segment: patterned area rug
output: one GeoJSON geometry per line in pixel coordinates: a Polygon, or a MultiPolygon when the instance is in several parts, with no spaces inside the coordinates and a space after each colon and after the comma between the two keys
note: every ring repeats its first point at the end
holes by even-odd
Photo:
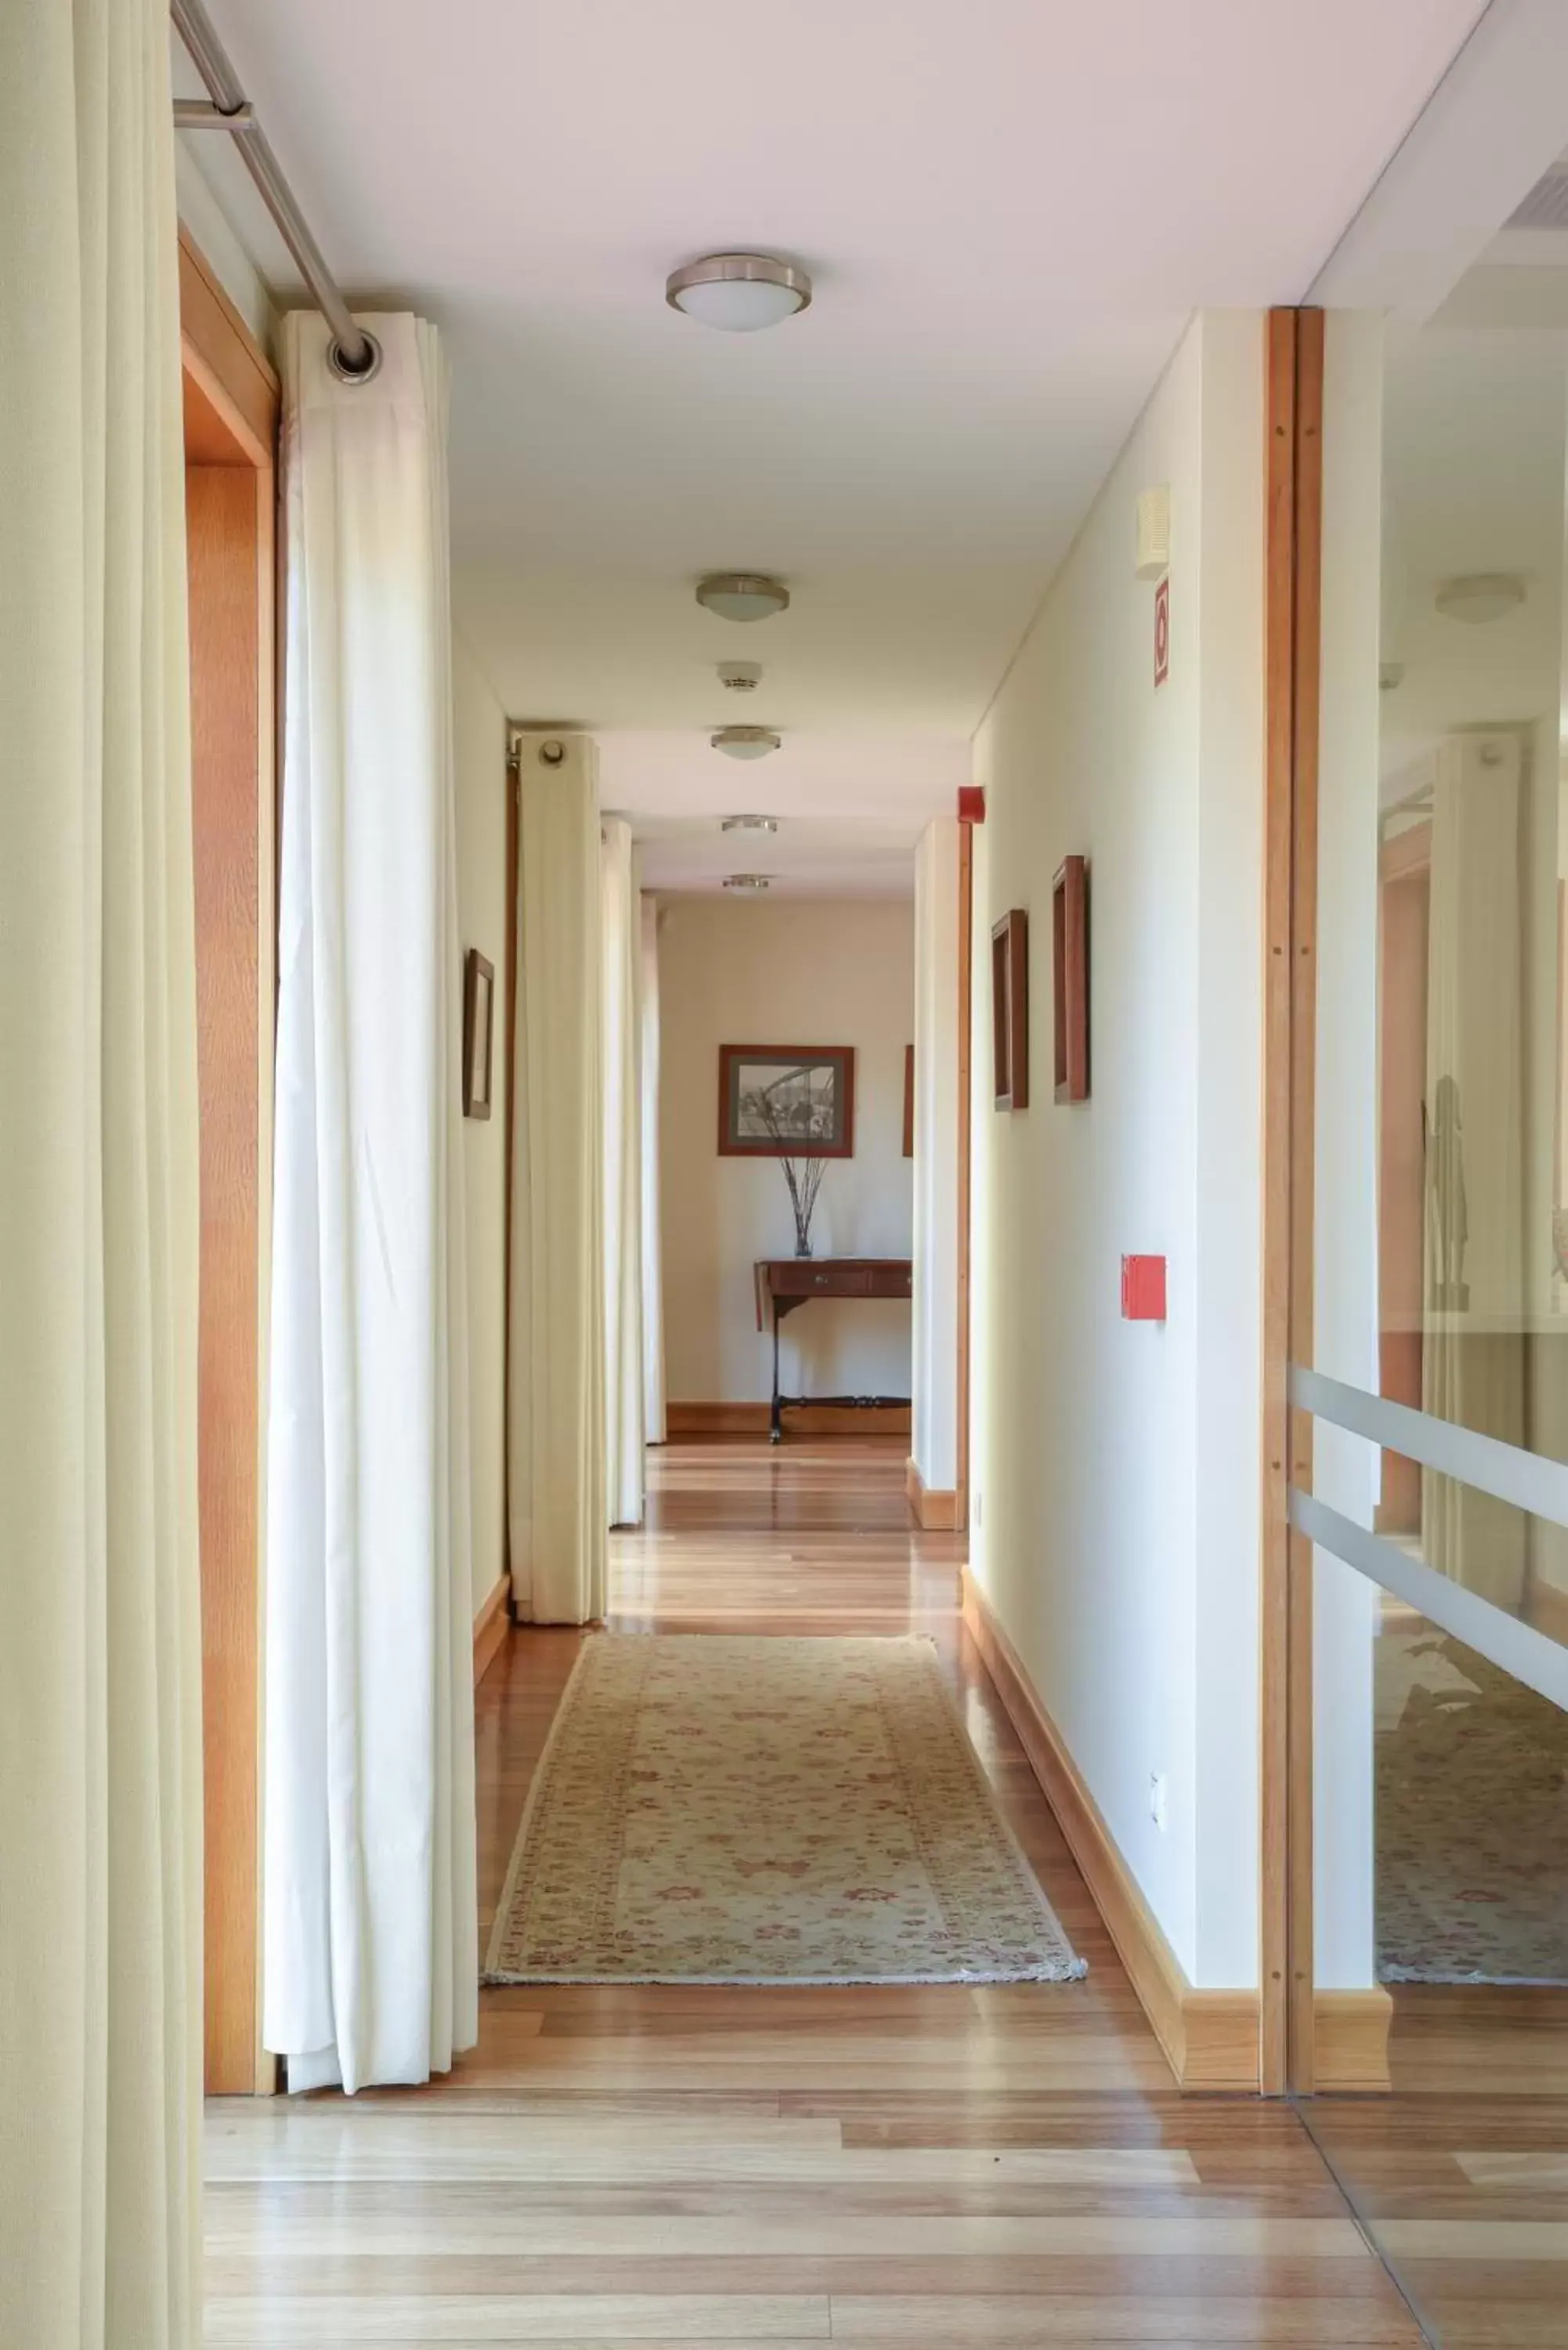
{"type": "Polygon", "coordinates": [[[1421,1983],[1568,1981],[1568,1715],[1433,1625],[1418,1630],[1381,1635],[1376,1644],[1376,1928],[1380,1979],[1421,1983]]]}
{"type": "Polygon", "coordinates": [[[492,1937],[485,1981],[845,1984],[1067,1981],[1085,1972],[1001,1815],[942,1680],[932,1644],[918,1638],[789,1638],[596,1635],[585,1644],[535,1779],[492,1937]]]}

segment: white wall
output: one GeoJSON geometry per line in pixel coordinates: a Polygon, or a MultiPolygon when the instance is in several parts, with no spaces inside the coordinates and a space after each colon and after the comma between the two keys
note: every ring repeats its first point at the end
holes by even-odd
{"type": "MultiPolygon", "coordinates": [[[[758,903],[691,896],[661,905],[659,944],[661,1021],[660,1148],[668,1397],[673,1401],[765,1400],[770,1391],[770,1341],[755,1330],[752,1268],[756,1259],[794,1254],[794,1222],[783,1178],[774,1159],[720,1157],[717,1150],[719,1046],[723,1043],[849,1044],[857,1047],[855,1157],[828,1162],[813,1227],[814,1253],[909,1256],[912,1246],[912,1162],[901,1156],[904,1055],[915,1034],[913,906],[907,900],[784,900],[758,903]]],[[[785,1392],[910,1394],[910,1308],[898,1302],[813,1302],[784,1324],[781,1378],[785,1392]]]]}
{"type": "Polygon", "coordinates": [[[953,1491],[957,1477],[958,1087],[959,827],[955,818],[942,816],[928,826],[917,847],[915,886],[915,1148],[911,1456],[928,1490],[953,1491]]]}
{"type": "Polygon", "coordinates": [[[1191,1981],[1205,1987],[1252,1987],[1257,1979],[1259,1430],[1262,735],[1262,323],[1259,314],[1213,313],[1194,321],[1087,520],[980,733],[977,770],[989,795],[976,878],[973,1567],[1191,1981]],[[1072,1108],[1051,1098],[1051,876],[1069,852],[1090,858],[1092,1098],[1072,1108]],[[1031,1108],[1010,1116],[990,1107],[990,929],[1013,906],[1030,914],[1031,1108]],[[1153,591],[1133,574],[1137,493],[1161,483],[1171,487],[1170,676],[1153,685],[1153,591]],[[1168,1321],[1160,1326],[1119,1318],[1120,1256],[1133,1251],[1168,1258],[1168,1321]],[[1151,1818],[1150,1781],[1166,1783],[1166,1828],[1151,1818]]]}
{"type": "Polygon", "coordinates": [[[473,1592],[476,1611],[506,1567],[504,1516],[505,1155],[511,1060],[504,995],[508,885],[506,851],[506,729],[504,712],[463,638],[453,632],[453,691],[457,810],[459,917],[462,949],[477,948],[495,968],[491,1119],[463,1121],[467,1188],[473,1592]]]}

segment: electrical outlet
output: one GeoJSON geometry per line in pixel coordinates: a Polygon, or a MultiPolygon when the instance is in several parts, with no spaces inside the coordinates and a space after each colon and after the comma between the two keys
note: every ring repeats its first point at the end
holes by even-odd
{"type": "Polygon", "coordinates": [[[1166,1773],[1154,1772],[1149,1778],[1149,1810],[1151,1818],[1158,1830],[1164,1834],[1168,1827],[1168,1785],[1166,1773]]]}

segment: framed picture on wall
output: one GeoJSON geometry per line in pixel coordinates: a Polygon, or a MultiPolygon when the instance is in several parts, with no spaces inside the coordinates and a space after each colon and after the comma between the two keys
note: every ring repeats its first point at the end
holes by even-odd
{"type": "Polygon", "coordinates": [[[797,1046],[724,1045],[720,1047],[718,1152],[729,1156],[846,1158],[853,1155],[855,1052],[852,1046],[797,1046]]]}
{"type": "Polygon", "coordinates": [[[1014,908],[993,927],[992,943],[993,1100],[996,1110],[1023,1110],[1029,1102],[1028,974],[1028,927],[1026,911],[1014,908]]]}
{"type": "Polygon", "coordinates": [[[464,1116],[487,1120],[491,1116],[492,1039],[494,966],[475,950],[470,948],[465,958],[463,998],[462,1059],[462,1104],[464,1116]]]}
{"type": "Polygon", "coordinates": [[[1089,1001],[1087,862],[1082,856],[1066,857],[1054,879],[1053,893],[1054,1069],[1055,1101],[1078,1104],[1089,1097],[1089,1001]]]}
{"type": "Polygon", "coordinates": [[[906,1046],[904,1076],[903,1128],[903,1157],[912,1158],[914,1153],[915,1093],[914,1088],[915,1048],[912,1044],[906,1046]]]}

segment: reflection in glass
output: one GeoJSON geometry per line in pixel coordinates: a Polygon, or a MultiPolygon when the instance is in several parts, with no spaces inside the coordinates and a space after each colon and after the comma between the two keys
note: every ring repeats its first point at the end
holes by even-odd
{"type": "MultiPolygon", "coordinates": [[[[1384,1394],[1517,1446],[1568,1460],[1568,1292],[1556,1251],[1564,1237],[1562,895],[1563,556],[1568,430],[1568,273],[1515,266],[1506,231],[1425,328],[1388,355],[1386,380],[1379,801],[1379,1333],[1384,1394]]],[[[1568,1536],[1433,1471],[1387,1457],[1376,1523],[1444,1574],[1512,1613],[1568,1617],[1568,1536]]]]}
{"type": "Polygon", "coordinates": [[[1376,1975],[1385,1983],[1568,1982],[1568,1713],[1386,1593],[1383,1593],[1374,1651],[1376,1975]]]}

